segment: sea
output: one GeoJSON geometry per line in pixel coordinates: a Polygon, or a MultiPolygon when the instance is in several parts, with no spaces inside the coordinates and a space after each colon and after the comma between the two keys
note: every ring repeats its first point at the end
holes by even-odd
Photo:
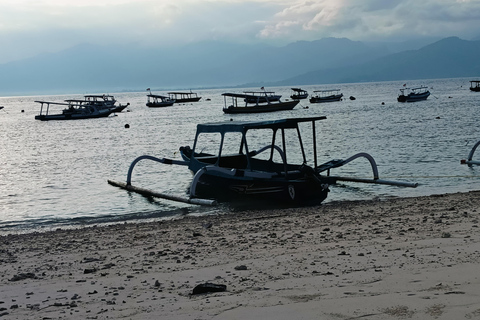
{"type": "MultiPolygon", "coordinates": [[[[349,182],[343,182],[330,186],[330,193],[325,202],[422,196],[447,193],[466,192],[480,189],[480,167],[461,164],[480,137],[480,94],[469,90],[469,78],[442,79],[301,86],[311,94],[315,90],[340,89],[344,96],[344,101],[312,104],[303,99],[293,110],[259,114],[229,115],[223,113],[225,92],[259,91],[260,88],[199,89],[192,90],[203,98],[197,103],[176,104],[172,107],[150,108],[146,107],[147,92],[103,92],[114,95],[119,103],[131,103],[127,109],[107,118],[66,121],[40,121],[33,119],[40,111],[38,100],[62,102],[67,99],[82,99],[84,94],[0,97],[0,128],[0,235],[104,224],[172,219],[189,215],[240,214],[238,210],[225,204],[217,207],[200,206],[147,197],[109,185],[106,180],[126,182],[127,172],[132,161],[143,154],[181,160],[178,147],[193,144],[197,124],[235,120],[267,120],[319,116],[328,117],[317,124],[317,139],[319,164],[334,159],[345,159],[361,151],[370,154],[377,162],[380,179],[419,183],[417,188],[349,182]],[[396,99],[404,85],[408,87],[427,86],[432,94],[427,100],[413,103],[399,103],[396,99]]],[[[150,161],[140,161],[135,168],[132,179],[133,185],[168,194],[186,196],[192,176],[187,167],[163,164],[150,161]]],[[[369,162],[362,157],[340,168],[332,170],[331,174],[364,178],[373,177],[369,162]]],[[[291,87],[270,87],[265,89],[282,95],[283,100],[290,99],[291,87]]],[[[168,92],[153,90],[154,95],[168,92]]]]}

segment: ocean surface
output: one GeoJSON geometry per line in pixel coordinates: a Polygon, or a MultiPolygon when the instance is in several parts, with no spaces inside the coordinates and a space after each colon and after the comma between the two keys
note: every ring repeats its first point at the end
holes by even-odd
{"type": "MultiPolygon", "coordinates": [[[[308,86],[301,87],[307,90],[340,89],[346,99],[339,102],[311,104],[305,99],[291,111],[259,114],[227,115],[222,112],[224,98],[220,95],[225,92],[241,92],[260,88],[194,90],[202,97],[201,102],[175,105],[167,108],[146,108],[146,92],[112,93],[120,103],[131,103],[126,111],[107,118],[70,121],[39,121],[34,119],[41,107],[35,100],[58,101],[83,98],[83,94],[46,96],[0,97],[0,127],[0,234],[25,232],[55,228],[104,223],[171,218],[186,215],[197,215],[225,212],[236,214],[229,206],[202,207],[158,199],[152,199],[111,186],[106,179],[125,181],[130,162],[142,155],[180,159],[178,148],[184,145],[192,146],[197,123],[231,120],[258,120],[294,117],[327,116],[318,126],[319,164],[334,159],[345,159],[359,152],[367,152],[375,158],[381,179],[420,183],[417,188],[411,188],[346,182],[331,186],[327,202],[333,201],[415,196],[480,190],[480,167],[461,165],[459,160],[466,159],[472,147],[480,138],[479,118],[480,94],[469,91],[469,79],[439,79],[407,82],[408,87],[424,85],[429,87],[432,94],[426,101],[411,103],[398,103],[396,98],[405,81],[308,86]]],[[[176,195],[186,195],[192,176],[186,167],[143,161],[135,167],[132,183],[138,186],[176,195]]],[[[373,175],[366,159],[359,159],[341,168],[333,170],[332,174],[369,178],[373,175]]],[[[283,95],[283,99],[289,99],[291,87],[272,87],[267,89],[283,95]]]]}

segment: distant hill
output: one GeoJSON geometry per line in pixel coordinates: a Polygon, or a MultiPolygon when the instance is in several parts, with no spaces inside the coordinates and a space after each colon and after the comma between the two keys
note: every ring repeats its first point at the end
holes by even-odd
{"type": "MultiPolygon", "coordinates": [[[[32,58],[0,65],[0,95],[25,94],[45,94],[99,92],[115,92],[127,90],[161,89],[215,87],[225,87],[260,83],[264,85],[292,85],[431,78],[479,76],[478,56],[480,52],[480,42],[463,40],[451,36],[418,49],[394,53],[400,44],[384,43],[371,44],[347,39],[329,38],[313,41],[298,41],[282,47],[262,45],[246,45],[218,42],[202,42],[176,48],[145,48],[134,45],[114,46],[99,46],[84,44],[56,53],[43,54],[32,58]]],[[[420,46],[420,42],[410,43],[404,47],[420,46]]]]}
{"type": "Polygon", "coordinates": [[[347,67],[319,69],[275,83],[275,85],[294,85],[332,83],[342,83],[376,81],[407,80],[440,78],[471,77],[480,76],[480,62],[478,58],[480,54],[480,41],[470,41],[462,40],[456,37],[449,37],[441,40],[417,50],[412,50],[389,55],[354,66],[347,67]]]}

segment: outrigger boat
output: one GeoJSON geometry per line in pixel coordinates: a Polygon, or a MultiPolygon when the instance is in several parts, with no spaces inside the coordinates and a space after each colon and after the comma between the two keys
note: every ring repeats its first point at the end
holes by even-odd
{"type": "Polygon", "coordinates": [[[194,93],[190,91],[191,92],[170,92],[168,93],[169,97],[171,100],[175,100],[175,103],[179,103],[198,102],[201,98],[202,97],[198,97],[197,93],[194,93]]]}
{"type": "Polygon", "coordinates": [[[225,93],[221,95],[224,96],[224,105],[223,112],[228,114],[251,113],[259,113],[280,111],[287,110],[291,110],[300,102],[297,100],[283,102],[279,100],[270,101],[267,96],[243,94],[229,93],[225,93]],[[239,106],[238,99],[243,100],[244,104],[239,106]],[[227,97],[231,98],[231,103],[227,103],[227,97]]]}
{"type": "Polygon", "coordinates": [[[123,104],[116,105],[117,100],[112,95],[108,95],[102,94],[104,95],[85,95],[84,100],[76,99],[69,99],[64,101],[71,104],[85,105],[85,107],[89,106],[93,106],[99,109],[111,109],[113,113],[117,113],[121,112],[130,105],[129,103],[122,105],[123,104]]]}
{"type": "Polygon", "coordinates": [[[420,86],[422,87],[412,88],[406,88],[400,89],[401,93],[398,97],[397,100],[399,102],[414,102],[424,100],[426,100],[430,94],[429,90],[428,92],[428,87],[424,86],[420,86]]]}
{"type": "Polygon", "coordinates": [[[245,102],[250,103],[265,103],[277,101],[280,101],[281,97],[281,95],[276,95],[275,92],[270,91],[266,91],[262,86],[262,91],[247,91],[243,92],[245,96],[245,102]]]}
{"type": "Polygon", "coordinates": [[[359,153],[345,160],[333,160],[319,165],[317,158],[317,145],[316,122],[326,119],[326,117],[313,117],[309,118],[295,118],[267,121],[232,121],[213,123],[198,124],[193,147],[185,146],[179,148],[183,160],[158,158],[146,155],[136,158],[129,167],[126,183],[109,180],[109,184],[146,195],[197,204],[212,205],[218,202],[257,201],[273,204],[281,203],[293,205],[302,205],[320,203],[328,196],[329,185],[341,181],[349,181],[392,185],[410,187],[417,187],[416,183],[380,180],[375,160],[367,153],[359,153]],[[190,186],[188,198],[163,194],[131,185],[134,166],[141,160],[151,160],[165,164],[186,165],[194,175],[190,186]],[[350,178],[330,175],[331,170],[342,166],[358,158],[365,158],[370,162],[373,173],[373,179],[350,178]],[[307,157],[300,129],[312,130],[312,138],[313,154],[307,157]],[[219,146],[215,147],[216,153],[197,152],[203,149],[202,141],[211,144],[211,141],[219,141],[219,146]],[[265,138],[268,143],[264,147],[254,145],[258,137],[265,138]],[[295,148],[291,141],[296,141],[295,148]]]}
{"type": "Polygon", "coordinates": [[[76,103],[72,100],[67,103],[56,102],[40,101],[34,101],[41,104],[40,113],[39,115],[35,116],[35,119],[44,121],[53,120],[72,120],[83,119],[96,118],[107,117],[113,112],[113,108],[103,108],[93,104],[76,103]],[[67,106],[61,113],[55,114],[50,114],[50,105],[56,105],[67,106]],[[44,104],[46,106],[44,109],[44,104]]]}
{"type": "Polygon", "coordinates": [[[293,92],[290,98],[296,100],[306,99],[308,97],[308,93],[307,91],[300,88],[291,88],[291,89],[293,92]]]}
{"type": "Polygon", "coordinates": [[[310,99],[310,103],[317,103],[330,102],[339,101],[343,98],[343,93],[340,93],[340,89],[331,89],[327,90],[317,90],[312,92],[316,95],[312,95],[310,99]]]}
{"type": "Polygon", "coordinates": [[[480,161],[476,160],[473,160],[473,156],[476,150],[480,145],[480,141],[478,141],[473,147],[470,152],[468,156],[467,160],[462,159],[461,162],[461,164],[466,164],[470,166],[471,165],[480,165],[480,161]]]}
{"type": "Polygon", "coordinates": [[[478,80],[473,80],[471,81],[470,82],[470,90],[476,92],[480,92],[480,81],[478,80]]]}
{"type": "Polygon", "coordinates": [[[154,108],[161,107],[165,107],[172,106],[175,102],[176,101],[169,98],[170,97],[160,95],[148,94],[147,97],[147,101],[146,106],[154,108]]]}

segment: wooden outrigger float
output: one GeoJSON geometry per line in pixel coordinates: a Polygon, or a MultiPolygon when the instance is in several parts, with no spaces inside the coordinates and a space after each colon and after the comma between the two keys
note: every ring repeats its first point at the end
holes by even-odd
{"type": "Polygon", "coordinates": [[[473,147],[470,152],[468,156],[467,160],[461,160],[461,164],[474,165],[480,165],[480,161],[475,160],[471,160],[473,159],[473,156],[476,150],[480,144],[480,141],[478,141],[473,147]]]}
{"type": "Polygon", "coordinates": [[[279,203],[299,205],[321,203],[327,196],[329,191],[328,186],[339,181],[346,181],[389,185],[405,187],[416,187],[417,183],[383,180],[379,178],[377,165],[373,157],[366,153],[359,153],[345,160],[333,160],[319,165],[317,158],[316,122],[327,118],[325,117],[312,117],[308,118],[294,118],[266,121],[229,121],[214,123],[198,124],[193,147],[186,146],[179,148],[183,160],[160,158],[146,155],[136,158],[129,167],[126,183],[108,180],[109,184],[131,191],[150,196],[200,205],[214,205],[218,202],[243,202],[252,200],[275,204],[279,203]],[[150,160],[165,164],[187,166],[194,175],[191,184],[188,197],[172,196],[133,186],[131,182],[135,165],[141,160],[150,160]],[[373,172],[373,179],[336,176],[331,175],[331,170],[347,164],[359,158],[368,159],[373,172]],[[300,132],[299,124],[311,125],[313,151],[308,160],[300,132]],[[217,155],[195,151],[204,149],[200,141],[213,141],[209,138],[220,134],[221,139],[217,155]],[[292,133],[297,135],[297,144],[301,153],[296,156],[298,163],[287,162],[292,154],[287,152],[291,142],[286,140],[292,133]],[[269,138],[270,144],[256,150],[249,149],[249,139],[260,136],[269,138]],[[228,154],[224,149],[233,150],[239,150],[228,154]],[[250,131],[254,131],[251,135],[246,133],[250,131]]]}

